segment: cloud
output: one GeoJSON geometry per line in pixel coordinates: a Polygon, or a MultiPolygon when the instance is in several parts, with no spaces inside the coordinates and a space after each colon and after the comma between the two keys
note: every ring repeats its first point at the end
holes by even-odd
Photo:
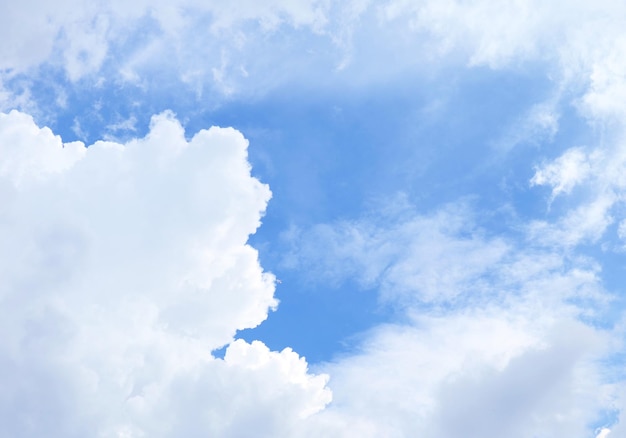
{"type": "Polygon", "coordinates": [[[531,180],[531,185],[548,185],[552,186],[552,199],[562,193],[570,193],[573,188],[585,180],[589,175],[592,166],[589,163],[589,158],[581,148],[571,148],[559,157],[553,162],[537,168],[535,174],[531,180]]]}
{"type": "Polygon", "coordinates": [[[518,145],[528,143],[535,145],[539,145],[552,142],[559,129],[559,118],[560,116],[556,99],[552,98],[545,102],[533,105],[520,119],[509,128],[501,140],[495,144],[497,150],[501,150],[508,152],[518,145]]]}
{"type": "Polygon", "coordinates": [[[247,141],[235,129],[215,127],[200,131],[187,140],[183,128],[170,112],[154,116],[147,136],[122,144],[100,141],[86,148],[82,143],[64,143],[47,128],[39,128],[28,115],[15,111],[0,115],[0,309],[0,365],[3,393],[0,398],[1,434],[8,436],[106,436],[110,437],[235,436],[254,429],[262,436],[289,435],[289,428],[324,407],[331,400],[324,375],[309,375],[306,362],[290,349],[273,353],[260,343],[231,342],[237,330],[257,326],[278,303],[273,296],[275,277],[260,268],[257,252],[245,242],[257,228],[270,196],[269,188],[251,176],[247,155],[247,141]],[[213,358],[210,351],[230,343],[223,360],[213,358]]]}
{"type": "Polygon", "coordinates": [[[8,114],[0,114],[0,128],[3,137],[0,148],[3,158],[0,168],[0,175],[11,182],[16,187],[36,181],[44,181],[52,175],[66,171],[84,156],[86,150],[81,142],[68,143],[64,145],[59,137],[54,135],[50,129],[46,128],[40,129],[34,126],[34,121],[29,115],[15,111],[8,114]]]}
{"type": "Polygon", "coordinates": [[[554,156],[552,149],[558,148],[559,157],[537,166],[531,185],[545,185],[551,188],[550,204],[559,196],[566,197],[577,187],[582,187],[559,218],[553,221],[535,220],[531,225],[534,234],[543,241],[570,247],[582,243],[597,242],[615,220],[620,220],[625,183],[622,169],[626,160],[624,133],[626,70],[623,54],[626,37],[623,26],[624,6],[610,1],[588,2],[580,1],[570,2],[566,9],[558,2],[541,2],[526,0],[503,4],[489,0],[457,1],[414,1],[392,0],[380,8],[381,19],[404,29],[412,29],[416,40],[425,41],[433,46],[438,56],[429,59],[433,65],[439,60],[455,59],[472,66],[486,66],[493,69],[508,70],[538,68],[555,84],[547,102],[536,104],[527,117],[503,142],[507,148],[547,131],[550,142],[541,142],[546,155],[554,156]],[[557,124],[557,116],[570,105],[585,119],[592,131],[591,141],[583,148],[550,144],[563,124],[557,124]]]}
{"type": "Polygon", "coordinates": [[[611,141],[606,144],[602,143],[588,150],[577,147],[568,149],[559,157],[536,168],[535,173],[530,181],[531,185],[545,185],[551,187],[550,205],[558,195],[567,196],[577,187],[581,188],[579,195],[568,200],[569,204],[562,214],[553,221],[535,220],[529,224],[530,234],[544,242],[570,247],[587,242],[596,242],[606,233],[609,226],[615,222],[623,220],[622,206],[626,187],[626,181],[621,170],[626,163],[626,151],[622,126],[613,132],[611,141]]]}
{"type": "Polygon", "coordinates": [[[0,353],[4,392],[0,400],[4,435],[82,436],[96,432],[103,436],[242,436],[255,429],[259,436],[404,436],[411,433],[455,438],[462,429],[483,437],[496,430],[513,437],[533,434],[583,436],[606,408],[616,390],[604,377],[598,361],[607,357],[613,333],[580,322],[600,318],[608,297],[601,287],[597,267],[587,259],[569,258],[547,248],[522,249],[515,240],[490,236],[478,225],[468,204],[450,205],[425,216],[408,206],[386,209],[383,216],[316,227],[310,234],[300,233],[304,250],[294,253],[295,260],[317,268],[316,275],[352,275],[363,280],[362,286],[379,288],[387,301],[400,304],[404,322],[376,327],[366,336],[359,352],[316,367],[324,374],[311,374],[304,359],[289,349],[274,353],[259,342],[232,341],[236,330],[258,325],[276,305],[273,275],[261,271],[256,252],[245,243],[258,226],[271,192],[250,175],[246,140],[234,129],[211,128],[186,139],[183,128],[170,112],[154,117],[147,137],[122,144],[99,141],[87,148],[81,143],[65,144],[47,128],[39,128],[28,115],[15,111],[0,117],[2,152],[0,238],[2,308],[0,353]],[[230,342],[223,360],[212,358],[210,351],[230,342]],[[316,260],[314,251],[323,251],[324,257],[316,260]]]}
{"type": "Polygon", "coordinates": [[[537,49],[538,40],[544,36],[543,21],[547,16],[546,11],[550,6],[531,1],[521,1],[505,5],[488,0],[481,1],[461,2],[453,0],[440,2],[430,1],[414,2],[399,0],[387,2],[383,9],[384,17],[389,20],[396,21],[408,20],[411,27],[416,30],[424,29],[435,37],[440,51],[444,53],[460,47],[470,52],[470,64],[487,64],[493,67],[499,67],[518,57],[535,57],[537,49]]]}
{"type": "Polygon", "coordinates": [[[427,215],[412,209],[400,208],[394,216],[370,214],[358,220],[340,222],[301,231],[296,237],[292,263],[302,262],[320,282],[339,281],[338,272],[361,280],[362,287],[376,290],[399,312],[398,321],[372,328],[355,355],[339,356],[320,369],[331,376],[329,384],[333,392],[333,404],[318,415],[373,419],[378,436],[400,437],[410,435],[450,437],[526,436],[588,436],[605,411],[612,410],[614,397],[621,392],[619,381],[607,376],[602,363],[612,357],[614,340],[622,332],[596,328],[595,322],[602,321],[612,297],[603,289],[598,264],[587,258],[563,253],[548,246],[525,245],[525,236],[492,237],[479,226],[469,204],[449,205],[427,215]]]}
{"type": "Polygon", "coordinates": [[[381,7],[381,16],[388,21],[406,24],[416,32],[428,32],[441,54],[458,53],[467,56],[470,65],[487,65],[493,68],[503,68],[529,61],[557,62],[563,69],[588,68],[598,54],[614,41],[613,37],[623,34],[620,19],[623,6],[610,1],[600,1],[592,3],[581,1],[569,2],[567,9],[557,2],[542,2],[534,0],[522,0],[505,4],[492,0],[460,1],[456,0],[436,1],[427,0],[416,2],[404,0],[390,0],[381,7]]]}
{"type": "MultiPolygon", "coordinates": [[[[469,290],[478,299],[482,292],[489,293],[493,292],[481,279],[485,271],[511,263],[515,260],[514,245],[497,236],[489,236],[476,224],[476,217],[467,203],[461,202],[447,205],[430,214],[420,214],[413,206],[401,205],[398,210],[391,208],[392,213],[373,214],[366,218],[354,221],[344,220],[336,223],[315,225],[312,229],[296,233],[289,237],[293,246],[292,252],[285,256],[285,267],[293,268],[306,265],[314,280],[338,284],[356,278],[362,287],[380,289],[383,297],[393,302],[405,302],[411,304],[422,302],[439,304],[463,298],[469,290]]],[[[550,267],[555,263],[546,261],[550,267]]]]}
{"type": "Polygon", "coordinates": [[[330,383],[334,394],[334,404],[321,413],[336,412],[375,419],[384,436],[399,437],[413,433],[427,436],[458,437],[461,430],[467,437],[498,436],[503,435],[515,437],[565,435],[575,437],[590,436],[589,424],[595,422],[602,410],[612,405],[603,393],[602,373],[595,362],[598,356],[598,341],[602,342],[602,334],[571,320],[556,324],[544,331],[529,318],[519,315],[519,309],[492,309],[438,318],[421,317],[413,326],[392,326],[376,330],[365,346],[362,354],[330,364],[326,369],[332,376],[330,383]],[[573,333],[581,338],[574,341],[573,333]]]}
{"type": "MultiPolygon", "coordinates": [[[[52,6],[34,0],[9,7],[0,24],[0,68],[11,92],[19,95],[19,89],[9,80],[21,74],[47,83],[50,70],[64,72],[70,88],[83,78],[91,85],[104,78],[112,84],[131,83],[152,91],[181,92],[175,85],[187,84],[187,92],[198,97],[209,95],[222,99],[240,95],[258,95],[278,86],[306,85],[313,88],[347,84],[367,86],[390,77],[419,75],[451,61],[506,70],[524,63],[541,64],[555,84],[558,94],[573,92],[582,112],[592,117],[616,111],[617,100],[610,98],[620,92],[624,66],[620,59],[624,37],[623,27],[618,19],[623,7],[610,1],[569,3],[566,9],[555,3],[524,0],[505,5],[490,0],[458,1],[418,1],[391,0],[380,4],[359,0],[344,2],[313,0],[302,2],[275,0],[261,4],[244,0],[229,3],[180,0],[173,2],[112,2],[106,5],[87,4],[78,0],[65,0],[52,6]]],[[[539,114],[536,125],[553,130],[554,121],[539,114]]],[[[13,106],[21,104],[14,95],[13,106]]]]}
{"type": "MultiPolygon", "coordinates": [[[[363,288],[379,290],[409,321],[374,328],[365,339],[361,353],[334,361],[323,369],[331,375],[334,402],[321,416],[331,414],[362,418],[376,418],[381,436],[559,436],[581,437],[619,433],[624,424],[601,424],[608,412],[622,411],[623,378],[609,370],[611,361],[618,363],[623,328],[601,329],[596,326],[613,324],[602,316],[611,297],[602,289],[601,264],[577,253],[578,245],[596,244],[623,215],[625,151],[622,96],[624,83],[622,7],[610,2],[575,2],[565,10],[557,3],[522,1],[508,6],[481,0],[468,2],[390,1],[380,9],[382,19],[401,28],[412,27],[417,42],[426,32],[438,59],[452,58],[464,60],[470,65],[506,69],[539,64],[555,83],[557,100],[569,99],[594,131],[589,145],[557,151],[543,149],[544,154],[558,157],[538,165],[530,184],[548,186],[552,203],[558,197],[564,204],[552,218],[534,218],[506,235],[491,235],[476,225],[473,216],[446,207],[432,214],[406,213],[391,217],[365,217],[314,226],[293,235],[294,248],[285,266],[306,266],[319,281],[337,284],[352,279],[363,288]]],[[[529,115],[529,127],[548,132],[552,140],[564,123],[556,123],[559,106],[550,101],[529,115]]]]}
{"type": "Polygon", "coordinates": [[[528,226],[529,237],[542,243],[559,247],[573,247],[585,243],[597,243],[604,234],[609,226],[614,222],[614,217],[609,213],[618,199],[610,193],[596,198],[573,209],[569,210],[555,221],[537,220],[531,221],[528,226]]]}
{"type": "Polygon", "coordinates": [[[319,33],[325,25],[327,5],[323,1],[297,2],[279,0],[262,3],[242,1],[231,4],[216,2],[199,2],[183,0],[175,2],[153,2],[139,1],[132,4],[117,1],[104,5],[96,5],[76,0],[64,0],[53,5],[33,0],[23,3],[16,3],[6,10],[1,22],[0,36],[3,42],[0,46],[1,61],[0,69],[13,73],[22,72],[46,62],[56,63],[60,62],[72,81],[99,70],[111,45],[123,41],[128,43],[134,26],[141,24],[146,25],[146,18],[152,19],[161,30],[157,33],[173,42],[184,35],[183,29],[196,21],[199,16],[211,17],[209,31],[205,28],[201,35],[203,39],[226,32],[230,37],[240,25],[249,22],[258,23],[264,31],[271,31],[283,24],[296,28],[307,27],[319,33]]]}
{"type": "MultiPolygon", "coordinates": [[[[622,332],[595,327],[611,297],[602,289],[599,264],[575,252],[577,244],[596,243],[616,221],[620,238],[625,234],[620,207],[626,185],[623,129],[625,77],[623,6],[612,1],[552,3],[534,1],[389,1],[383,5],[355,2],[342,9],[333,2],[150,2],[115,2],[105,8],[71,0],[51,4],[34,1],[14,3],[0,19],[1,104],[5,107],[29,105],[29,81],[57,68],[65,73],[69,87],[88,77],[96,83],[127,81],[151,91],[165,84],[150,73],[162,71],[192,87],[199,98],[208,87],[230,97],[243,88],[256,91],[279,83],[308,82],[323,87],[320,71],[359,72],[361,84],[394,73],[430,68],[448,60],[501,70],[536,64],[553,80],[559,98],[568,99],[600,135],[589,146],[569,148],[537,168],[531,184],[549,186],[552,197],[571,201],[555,219],[535,218],[515,236],[490,235],[465,208],[448,206],[428,215],[410,209],[395,216],[339,221],[300,231],[289,259],[292,266],[307,266],[318,280],[338,283],[355,279],[361,287],[377,289],[404,321],[376,327],[366,337],[360,353],[320,366],[334,392],[333,404],[325,376],[310,373],[303,359],[289,349],[274,353],[259,343],[231,342],[222,361],[209,352],[232,341],[237,329],[257,326],[276,305],[273,276],[260,268],[257,252],[245,242],[258,226],[271,192],[250,175],[245,139],[233,129],[210,128],[189,138],[170,112],[154,117],[147,137],[126,142],[66,143],[19,111],[0,115],[0,349],[2,434],[9,436],[242,436],[253,430],[262,436],[473,436],[590,436],[605,412],[619,405],[620,386],[602,365],[613,353],[608,346],[622,332]],[[10,80],[25,76],[24,92],[10,80]]],[[[534,105],[521,129],[530,136],[557,135],[558,104],[534,105]]],[[[135,125],[109,125],[111,132],[135,125]]],[[[623,425],[610,426],[614,436],[623,425]]]]}

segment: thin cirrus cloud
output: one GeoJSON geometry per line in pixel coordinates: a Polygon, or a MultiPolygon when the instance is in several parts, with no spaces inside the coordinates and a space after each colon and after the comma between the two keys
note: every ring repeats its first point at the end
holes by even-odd
{"type": "MultiPolygon", "coordinates": [[[[611,1],[535,2],[391,0],[383,3],[360,1],[263,2],[114,2],[105,7],[80,1],[14,3],[0,17],[1,105],[8,111],[0,115],[0,317],[3,394],[0,400],[4,436],[249,436],[410,436],[441,437],[620,436],[624,386],[619,371],[623,321],[611,308],[620,295],[604,283],[604,262],[623,248],[625,82],[625,6],[611,1]],[[39,121],[55,119],[41,111],[71,106],[62,91],[87,88],[115,91],[129,83],[141,91],[122,98],[132,108],[136,100],[166,88],[169,95],[211,96],[218,104],[277,88],[319,90],[352,85],[361,93],[386,81],[405,81],[452,66],[461,72],[531,70],[550,82],[551,91],[506,132],[506,153],[514,154],[529,137],[536,143],[535,159],[523,182],[524,194],[545,203],[547,214],[515,214],[516,202],[506,198],[505,226],[492,230],[477,206],[460,191],[456,201],[422,211],[417,201],[390,206],[383,215],[368,211],[346,218],[292,228],[278,269],[290,270],[306,281],[372,290],[395,312],[389,323],[371,327],[355,350],[309,369],[305,359],[289,348],[273,352],[261,342],[236,339],[238,330],[259,326],[277,306],[274,276],[261,268],[258,252],[246,242],[257,230],[270,199],[270,189],[251,175],[245,137],[233,128],[215,128],[188,134],[171,111],[152,116],[146,135],[125,141],[65,142],[39,121]],[[585,144],[557,144],[559,133],[568,129],[563,112],[574,111],[589,128],[585,144]],[[55,100],[37,93],[36,83],[54,84],[55,100]],[[223,360],[210,353],[227,345],[223,360]]],[[[100,112],[101,127],[89,127],[107,140],[107,131],[136,131],[152,114],[133,113],[111,116],[100,112]]],[[[75,133],[85,128],[75,116],[75,133]]]]}

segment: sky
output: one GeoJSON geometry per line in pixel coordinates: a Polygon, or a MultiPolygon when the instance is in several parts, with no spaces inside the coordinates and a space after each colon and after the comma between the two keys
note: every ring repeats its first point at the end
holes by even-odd
{"type": "Polygon", "coordinates": [[[223,437],[617,438],[626,435],[626,4],[617,1],[371,0],[174,0],[89,2],[84,0],[25,0],[0,6],[0,387],[0,436],[72,438],[223,437]]]}

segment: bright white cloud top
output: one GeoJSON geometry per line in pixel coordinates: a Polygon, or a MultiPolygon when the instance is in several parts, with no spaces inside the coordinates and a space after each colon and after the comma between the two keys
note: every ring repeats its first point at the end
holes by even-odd
{"type": "Polygon", "coordinates": [[[21,2],[4,7],[0,17],[0,213],[0,435],[23,437],[278,437],[619,437],[626,432],[624,383],[626,194],[626,7],[618,2],[496,1],[278,1],[182,2],[21,2]]]}
{"type": "Polygon", "coordinates": [[[251,176],[246,157],[247,142],[236,130],[215,128],[199,132],[188,143],[182,128],[170,113],[154,116],[148,136],[124,145],[101,141],[87,148],[80,143],[64,144],[47,129],[39,129],[30,117],[15,111],[2,116],[3,196],[2,235],[2,352],[4,367],[2,411],[4,434],[15,436],[91,436],[179,436],[243,434],[245,426],[269,435],[286,429],[289,422],[320,410],[330,399],[325,377],[308,375],[305,362],[289,349],[275,354],[259,343],[233,342],[222,361],[213,359],[210,351],[230,342],[236,330],[258,325],[275,305],[273,275],[261,272],[256,251],[245,243],[250,233],[254,232],[270,195],[269,189],[251,176]],[[269,428],[278,416],[286,423],[269,428]]]}

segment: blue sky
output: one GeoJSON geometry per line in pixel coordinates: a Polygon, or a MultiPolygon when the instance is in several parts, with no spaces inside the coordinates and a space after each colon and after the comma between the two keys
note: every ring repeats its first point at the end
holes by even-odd
{"type": "Polygon", "coordinates": [[[626,9],[610,1],[572,3],[521,1],[505,5],[491,1],[320,0],[221,3],[187,1],[100,5],[64,0],[53,6],[34,2],[7,6],[0,20],[0,313],[0,367],[5,394],[0,400],[3,434],[14,436],[101,436],[106,437],[255,436],[490,437],[618,437],[624,431],[624,269],[626,244],[624,132],[626,9]]]}

